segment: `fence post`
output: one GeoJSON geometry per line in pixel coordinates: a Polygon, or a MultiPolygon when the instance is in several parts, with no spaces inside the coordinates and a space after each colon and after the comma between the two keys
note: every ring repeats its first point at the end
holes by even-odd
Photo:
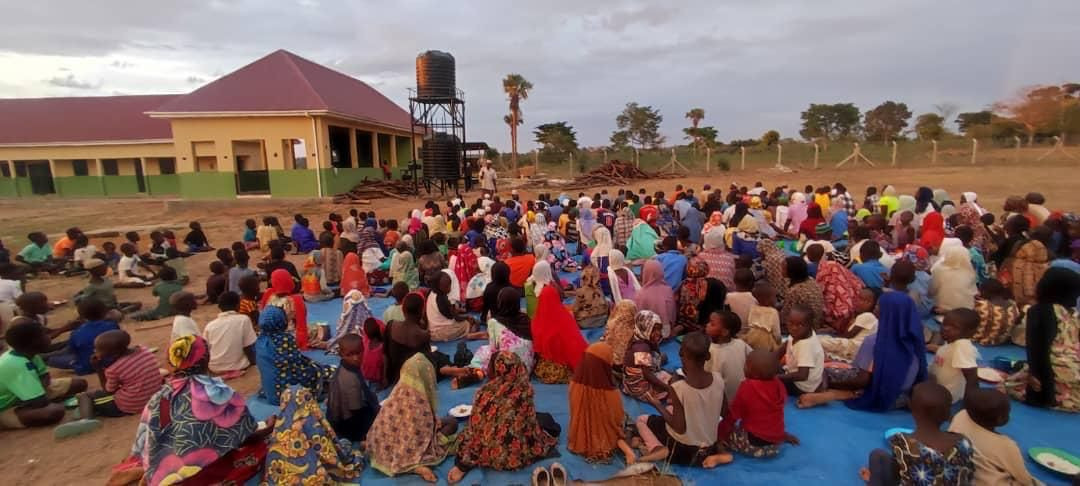
{"type": "Polygon", "coordinates": [[[932,164],[937,164],[938,147],[938,143],[937,140],[932,140],[932,164]]]}
{"type": "Polygon", "coordinates": [[[636,148],[634,149],[635,153],[635,165],[636,167],[640,167],[640,157],[639,150],[640,149],[636,148]]]}
{"type": "Polygon", "coordinates": [[[819,145],[816,143],[813,144],[814,148],[814,156],[813,167],[815,170],[818,169],[819,159],[819,145]]]}
{"type": "Polygon", "coordinates": [[[778,152],[777,153],[777,166],[782,166],[782,157],[783,153],[782,146],[779,142],[777,145],[778,152]]]}
{"type": "Polygon", "coordinates": [[[1020,159],[1020,154],[1022,143],[1022,139],[1018,136],[1014,136],[1015,143],[1014,158],[1014,163],[1019,163],[1020,159]]]}
{"type": "Polygon", "coordinates": [[[740,146],[741,156],[741,170],[745,170],[745,160],[746,150],[745,146],[740,146]]]}
{"type": "Polygon", "coordinates": [[[892,142],[891,164],[891,165],[895,167],[897,163],[897,143],[894,139],[892,142]]]}
{"type": "Polygon", "coordinates": [[[605,165],[608,161],[608,158],[607,149],[603,149],[603,163],[605,163],[605,165]]]}
{"type": "Polygon", "coordinates": [[[574,156],[572,152],[569,155],[570,172],[570,176],[571,180],[573,178],[574,168],[574,156]]]}
{"type": "Polygon", "coordinates": [[[538,173],[538,165],[539,167],[538,158],[538,149],[534,149],[533,151],[534,159],[534,168],[538,173]]]}
{"type": "Polygon", "coordinates": [[[712,171],[711,170],[711,148],[707,147],[706,148],[706,169],[707,173],[712,171]]]}
{"type": "Polygon", "coordinates": [[[973,138],[972,141],[972,146],[971,163],[973,166],[976,162],[977,153],[978,147],[978,143],[977,139],[973,138]]]}

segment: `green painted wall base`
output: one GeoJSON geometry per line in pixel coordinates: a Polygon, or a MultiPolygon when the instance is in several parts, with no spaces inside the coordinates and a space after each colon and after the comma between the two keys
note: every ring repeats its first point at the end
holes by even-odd
{"type": "Polygon", "coordinates": [[[138,181],[136,176],[132,175],[126,176],[123,175],[119,176],[104,176],[105,194],[111,196],[127,196],[140,194],[138,188],[138,181]]]}
{"type": "Polygon", "coordinates": [[[73,176],[69,177],[54,177],[54,185],[57,195],[65,197],[98,197],[106,195],[102,177],[96,176],[73,176]]]}
{"type": "Polygon", "coordinates": [[[0,179],[0,197],[8,198],[11,197],[18,197],[19,195],[17,192],[17,181],[12,178],[8,177],[0,179]]]}
{"type": "Polygon", "coordinates": [[[323,187],[324,196],[331,196],[345,192],[351,189],[366,177],[370,180],[382,180],[382,173],[381,169],[375,168],[331,168],[329,169],[322,169],[323,187]]]}
{"type": "Polygon", "coordinates": [[[151,175],[147,176],[147,187],[148,193],[154,196],[163,195],[180,195],[180,176],[177,174],[163,174],[161,175],[151,175]]]}
{"type": "Polygon", "coordinates": [[[180,196],[189,199],[211,199],[234,198],[236,194],[235,174],[231,172],[197,172],[178,174],[179,180],[180,196]]]}
{"type": "Polygon", "coordinates": [[[307,169],[301,169],[297,170],[273,170],[269,171],[270,183],[270,189],[272,197],[292,198],[303,197],[308,198],[317,197],[318,182],[316,178],[316,171],[307,169]]]}

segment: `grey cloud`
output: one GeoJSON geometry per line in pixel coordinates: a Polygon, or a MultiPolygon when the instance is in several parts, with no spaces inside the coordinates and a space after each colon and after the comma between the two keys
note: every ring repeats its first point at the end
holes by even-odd
{"type": "Polygon", "coordinates": [[[191,75],[193,76],[188,76],[185,80],[187,83],[192,84],[204,84],[207,80],[204,78],[197,76],[191,75]]]}
{"type": "Polygon", "coordinates": [[[95,84],[91,82],[77,79],[73,74],[69,74],[63,78],[58,76],[47,80],[46,83],[51,86],[81,90],[90,90],[98,88],[100,84],[95,84]]]}

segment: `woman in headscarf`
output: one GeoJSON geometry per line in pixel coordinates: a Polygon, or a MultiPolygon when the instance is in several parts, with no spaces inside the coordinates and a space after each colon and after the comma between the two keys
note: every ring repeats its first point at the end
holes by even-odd
{"type": "Polygon", "coordinates": [[[498,306],[498,298],[502,289],[512,287],[510,280],[511,271],[509,266],[504,262],[499,261],[493,264],[488,272],[490,277],[489,282],[482,293],[483,306],[481,310],[481,321],[486,322],[488,318],[495,310],[498,306]]]}
{"type": "Polygon", "coordinates": [[[636,219],[629,208],[624,201],[622,208],[621,206],[616,213],[613,238],[616,246],[624,246],[629,239],[636,219]]]}
{"type": "Polygon", "coordinates": [[[784,228],[785,232],[797,236],[803,221],[807,218],[807,207],[805,194],[798,192],[792,194],[788,207],[788,216],[787,223],[784,228]]]}
{"type": "Polygon", "coordinates": [[[596,266],[588,265],[582,270],[581,279],[572,308],[573,315],[579,326],[583,329],[603,326],[607,321],[609,308],[599,284],[599,272],[596,266]]]}
{"type": "Polygon", "coordinates": [[[932,191],[933,198],[932,199],[938,209],[940,210],[944,208],[946,202],[951,202],[947,191],[941,188],[939,188],[932,191]]]}
{"type": "Polygon", "coordinates": [[[877,206],[874,210],[876,212],[881,212],[884,216],[887,219],[891,218],[892,214],[899,209],[900,205],[896,189],[891,185],[887,185],[883,190],[881,196],[878,201],[877,206]],[[885,210],[881,210],[883,206],[885,210]]]}
{"type": "Polygon", "coordinates": [[[413,209],[410,214],[410,217],[407,224],[407,229],[409,234],[415,236],[422,228],[422,212],[418,209],[413,209]]]}
{"type": "Polygon", "coordinates": [[[148,402],[138,425],[130,457],[123,465],[123,481],[116,484],[142,483],[151,485],[168,484],[243,484],[262,470],[267,451],[266,437],[274,430],[273,418],[264,430],[257,430],[257,422],[248,411],[243,395],[236,392],[219,378],[209,376],[209,348],[203,337],[189,335],[177,339],[169,346],[167,358],[173,372],[162,387],[148,402]]]}
{"type": "Polygon", "coordinates": [[[611,313],[603,336],[601,340],[610,345],[616,359],[615,366],[621,370],[622,364],[622,359],[630,342],[633,337],[635,329],[635,318],[637,314],[636,306],[632,300],[623,300],[615,304],[611,313]]]}
{"type": "Polygon", "coordinates": [[[943,250],[943,258],[939,264],[933,267],[929,292],[935,303],[935,311],[943,314],[951,310],[960,308],[973,309],[975,297],[978,292],[976,284],[976,275],[967,249],[962,246],[949,246],[943,250]]]}
{"type": "Polygon", "coordinates": [[[569,415],[568,450],[583,457],[590,463],[609,463],[616,448],[624,454],[627,465],[635,462],[634,451],[625,440],[624,426],[625,416],[621,396],[613,380],[614,351],[608,343],[598,342],[589,346],[571,381],[569,388],[569,415]]]}
{"type": "Polygon", "coordinates": [[[577,264],[570,253],[562,236],[557,230],[557,224],[553,222],[548,224],[548,230],[545,235],[545,241],[544,245],[547,250],[547,254],[546,261],[553,265],[556,271],[564,271],[571,272],[576,270],[577,264]]]}
{"type": "Polygon", "coordinates": [[[708,274],[708,266],[703,261],[694,259],[686,266],[685,277],[679,290],[677,305],[678,305],[676,323],[672,331],[672,335],[680,335],[705,329],[699,315],[699,310],[706,297],[707,285],[706,278],[708,274]]]}
{"type": "Polygon", "coordinates": [[[838,333],[846,333],[851,322],[856,312],[856,300],[864,285],[861,279],[844,266],[827,255],[819,261],[816,279],[818,286],[822,291],[822,295],[824,306],[824,321],[838,333]]]}
{"type": "Polygon", "coordinates": [[[530,246],[535,249],[536,247],[544,244],[545,238],[545,234],[547,230],[547,224],[545,214],[543,211],[537,211],[534,215],[532,220],[528,222],[528,235],[530,246]]]}
{"type": "Polygon", "coordinates": [[[528,370],[516,354],[504,351],[496,354],[492,360],[490,378],[476,393],[468,425],[460,435],[455,465],[448,474],[447,481],[452,484],[462,480],[471,469],[480,467],[503,471],[518,470],[550,455],[557,445],[560,428],[550,415],[536,412],[534,397],[535,393],[530,382],[528,370]]]}
{"type": "Polygon", "coordinates": [[[307,302],[321,302],[335,298],[335,293],[328,286],[326,279],[326,274],[323,270],[322,259],[322,253],[317,250],[311,252],[305,260],[303,265],[304,273],[301,278],[301,291],[303,299],[307,302]]]}
{"type": "Polygon", "coordinates": [[[301,353],[292,335],[287,332],[287,323],[284,311],[276,307],[268,307],[259,314],[259,324],[260,334],[255,343],[256,362],[261,382],[260,394],[272,405],[278,405],[280,395],[290,385],[300,385],[310,389],[319,397],[329,390],[326,385],[332,376],[333,369],[315,362],[301,353]]]}
{"type": "Polygon", "coordinates": [[[659,347],[662,337],[662,323],[660,317],[654,312],[647,310],[640,310],[634,318],[634,334],[622,359],[623,371],[622,391],[628,396],[647,403],[651,403],[650,397],[662,402],[667,396],[667,387],[662,385],[668,382],[669,375],[661,369],[661,354],[659,347]]]}
{"type": "Polygon", "coordinates": [[[344,483],[356,481],[362,472],[364,465],[362,451],[353,448],[349,440],[337,436],[309,389],[293,386],[281,393],[281,420],[271,438],[267,457],[264,481],[270,484],[321,484],[344,483]]]}
{"type": "Polygon", "coordinates": [[[410,251],[399,251],[394,257],[390,267],[390,277],[393,282],[403,282],[407,284],[410,290],[414,290],[420,286],[419,273],[412,255],[410,251]]]}
{"type": "Polygon", "coordinates": [[[722,211],[713,211],[708,219],[703,226],[701,236],[706,237],[713,229],[720,228],[720,234],[723,235],[725,228],[722,222],[722,211]]]}
{"type": "Polygon", "coordinates": [[[844,198],[836,198],[833,202],[832,212],[829,223],[833,240],[842,240],[847,238],[849,219],[852,215],[849,215],[845,208],[844,198]]]}
{"type": "Polygon", "coordinates": [[[806,261],[802,257],[793,256],[785,258],[784,275],[790,282],[785,293],[785,299],[780,314],[782,322],[786,322],[789,313],[795,304],[802,304],[811,309],[813,313],[811,324],[814,329],[820,328],[824,323],[824,297],[821,289],[815,281],[810,278],[806,261]]]}
{"type": "Polygon", "coordinates": [[[935,212],[930,212],[923,217],[920,233],[919,245],[933,252],[940,248],[945,237],[944,223],[944,219],[941,213],[935,212]]]}
{"type": "Polygon", "coordinates": [[[636,220],[627,243],[627,249],[626,258],[632,262],[651,258],[656,255],[656,243],[660,239],[659,234],[653,226],[656,220],[654,215],[649,215],[650,221],[636,220]]]}
{"type": "Polygon", "coordinates": [[[542,383],[567,383],[572,370],[577,366],[587,345],[572,314],[562,303],[561,295],[551,274],[551,267],[545,262],[538,262],[534,267],[532,278],[535,292],[538,296],[536,310],[531,326],[534,346],[538,359],[535,372],[542,383]]]}
{"type": "MultiPolygon", "coordinates": [[[[973,236],[970,244],[972,248],[976,248],[986,257],[992,254],[997,248],[993,238],[980,219],[982,214],[981,209],[972,201],[965,201],[960,206],[957,212],[959,224],[967,226],[971,228],[973,236]]],[[[970,194],[974,200],[975,193],[965,193],[965,198],[970,194]]]]}
{"type": "Polygon", "coordinates": [[[445,259],[439,251],[436,243],[432,240],[426,240],[420,246],[418,250],[417,264],[419,277],[421,286],[425,286],[430,287],[434,286],[434,280],[446,265],[445,259]]]}
{"type": "MultiPolygon", "coordinates": [[[[907,212],[911,212],[912,216],[915,217],[915,208],[917,203],[914,197],[907,195],[903,195],[898,197],[897,209],[892,214],[889,220],[889,224],[892,226],[896,226],[900,221],[902,213],[907,212]]],[[[922,221],[918,219],[913,219],[912,224],[913,227],[917,228],[922,221]]]]}
{"type": "Polygon", "coordinates": [[[614,249],[609,254],[608,279],[611,283],[612,301],[617,303],[623,300],[631,300],[635,298],[641,286],[637,278],[626,264],[624,255],[620,250],[614,249]]]}
{"type": "Polygon", "coordinates": [[[407,360],[401,368],[398,383],[384,402],[367,436],[366,449],[373,468],[391,477],[409,473],[417,474],[426,481],[434,483],[438,479],[431,468],[443,462],[452,443],[438,416],[438,401],[436,383],[436,371],[431,362],[422,354],[415,354],[407,360]]]}
{"type": "Polygon", "coordinates": [[[348,292],[344,297],[342,303],[342,310],[332,339],[328,342],[327,349],[329,353],[336,354],[338,350],[338,340],[347,334],[356,334],[366,338],[364,327],[367,320],[374,317],[367,304],[365,296],[359,291],[355,290],[348,292]]]}
{"type": "Polygon", "coordinates": [[[760,256],[757,250],[758,243],[761,239],[759,232],[759,228],[758,221],[752,217],[743,217],[737,226],[737,230],[731,235],[731,245],[732,253],[739,256],[746,255],[753,259],[758,259],[760,256]]]}
{"type": "Polygon", "coordinates": [[[694,258],[706,262],[709,272],[707,278],[720,280],[726,286],[734,289],[735,256],[726,250],[723,239],[723,231],[716,230],[708,232],[704,236],[704,241],[703,250],[694,258]]]}
{"type": "Polygon", "coordinates": [[[264,294],[260,302],[260,310],[264,311],[269,307],[276,307],[283,310],[286,321],[285,327],[295,329],[295,341],[301,350],[306,350],[319,344],[317,332],[309,341],[309,332],[306,317],[306,306],[302,297],[298,294],[294,294],[294,282],[290,273],[282,268],[270,273],[270,286],[264,294]]]}
{"type": "Polygon", "coordinates": [[[596,226],[596,222],[595,213],[591,207],[585,206],[580,208],[580,214],[578,220],[578,227],[583,246],[591,242],[594,236],[593,231],[596,226]]]}
{"type": "Polygon", "coordinates": [[[798,235],[805,235],[808,240],[817,240],[821,238],[817,231],[817,226],[825,222],[821,207],[816,203],[811,203],[807,208],[807,217],[803,220],[798,229],[798,235]]]}
{"type": "Polygon", "coordinates": [[[1021,215],[1009,219],[1006,223],[1006,231],[1009,237],[999,250],[999,253],[1008,251],[1007,255],[1000,264],[998,278],[1011,289],[1013,297],[1020,307],[1036,303],[1036,286],[1049,266],[1049,254],[1046,247],[1041,241],[1034,239],[1028,239],[1024,234],[1027,220],[1021,215]]]}
{"type": "Polygon", "coordinates": [[[915,195],[916,204],[913,213],[916,216],[914,220],[917,227],[921,227],[924,219],[928,214],[936,212],[941,208],[933,201],[933,190],[924,186],[918,188],[915,195]]]}
{"type": "MultiPolygon", "coordinates": [[[[371,291],[369,280],[360,263],[360,257],[355,253],[348,253],[344,258],[342,268],[342,276],[340,284],[340,290],[343,294],[355,290],[359,291],[365,296],[369,296],[371,291]]],[[[373,278],[380,270],[377,270],[372,273],[373,278]]],[[[379,280],[377,284],[383,284],[386,282],[379,280]]],[[[383,275],[389,275],[385,272],[382,272],[383,275]]]]}
{"type": "Polygon", "coordinates": [[[677,316],[677,305],[673,291],[664,279],[663,267],[658,260],[650,259],[645,264],[642,270],[642,286],[634,299],[638,311],[651,311],[660,317],[662,337],[669,337],[671,333],[671,328],[675,324],[677,316]]]}
{"type": "Polygon", "coordinates": [[[1006,388],[1012,397],[1033,406],[1049,408],[1075,413],[1080,411],[1080,355],[1077,351],[1080,347],[1080,319],[1075,311],[1080,290],[1080,274],[1064,268],[1049,268],[1039,282],[1037,288],[1037,302],[1026,311],[1026,340],[1027,366],[1006,381],[1006,388]]]}
{"type": "Polygon", "coordinates": [[[902,292],[884,292],[879,299],[879,319],[876,333],[866,337],[860,346],[851,369],[844,370],[832,368],[827,370],[830,389],[825,391],[805,394],[798,398],[797,407],[804,408],[820,405],[833,400],[845,400],[848,408],[873,412],[885,412],[907,406],[913,386],[925,380],[927,375],[926,351],[921,320],[918,315],[914,301],[902,292]]]}
{"type": "Polygon", "coordinates": [[[370,219],[364,223],[359,233],[359,239],[357,243],[357,253],[361,256],[362,264],[364,271],[370,273],[375,271],[380,265],[385,256],[379,244],[379,237],[375,227],[377,223],[370,219]]]}
{"type": "MultiPolygon", "coordinates": [[[[466,303],[469,310],[476,312],[481,312],[484,307],[484,293],[488,285],[492,280],[492,269],[496,262],[485,256],[479,256],[477,260],[478,273],[470,279],[466,288],[466,303]]],[[[509,278],[507,273],[507,279],[509,278]]]]}
{"type": "Polygon", "coordinates": [[[446,342],[461,339],[481,339],[486,336],[481,332],[470,332],[476,321],[452,304],[449,297],[453,289],[451,275],[440,271],[430,284],[430,290],[426,299],[425,315],[432,341],[439,342],[446,342]]]}
{"type": "Polygon", "coordinates": [[[979,217],[986,212],[977,202],[977,193],[968,191],[970,192],[963,192],[961,195],[961,206],[968,205],[972,206],[977,212],[979,217]]]}
{"type": "Polygon", "coordinates": [[[480,272],[478,260],[476,255],[467,243],[461,243],[458,247],[454,257],[454,264],[453,271],[460,286],[459,299],[460,302],[467,302],[469,285],[474,277],[480,272]]]}
{"type": "Polygon", "coordinates": [[[482,380],[489,369],[490,358],[501,351],[508,351],[518,355],[521,360],[531,372],[535,363],[531,330],[531,321],[527,315],[520,310],[521,293],[513,287],[505,287],[498,293],[498,305],[487,321],[488,344],[479,346],[467,368],[449,369],[447,373],[455,376],[451,386],[455,389],[465,387],[482,380]]]}
{"type": "Polygon", "coordinates": [[[596,243],[589,256],[589,261],[596,266],[599,273],[599,282],[604,295],[611,296],[611,287],[608,273],[608,269],[610,264],[610,254],[613,249],[612,241],[610,231],[605,227],[601,225],[597,225],[593,231],[593,238],[596,243]]]}
{"type": "Polygon", "coordinates": [[[775,289],[778,298],[781,302],[786,296],[788,288],[788,284],[785,278],[785,268],[787,255],[776,243],[770,240],[761,240],[758,249],[762,256],[761,264],[763,271],[765,280],[775,289]]]}

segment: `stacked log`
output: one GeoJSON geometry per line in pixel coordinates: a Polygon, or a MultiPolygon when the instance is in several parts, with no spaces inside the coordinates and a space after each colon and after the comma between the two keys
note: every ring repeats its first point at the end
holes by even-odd
{"type": "Polygon", "coordinates": [[[562,187],[566,189],[580,189],[598,186],[621,186],[637,180],[678,177],[678,174],[663,173],[651,173],[642,170],[631,163],[624,162],[617,160],[611,160],[606,163],[575,178],[568,184],[562,187]]]}
{"type": "Polygon", "coordinates": [[[334,203],[358,203],[365,204],[371,201],[387,197],[400,200],[406,200],[415,193],[412,182],[397,180],[369,180],[365,178],[352,189],[344,193],[338,194],[333,197],[334,203]]]}

